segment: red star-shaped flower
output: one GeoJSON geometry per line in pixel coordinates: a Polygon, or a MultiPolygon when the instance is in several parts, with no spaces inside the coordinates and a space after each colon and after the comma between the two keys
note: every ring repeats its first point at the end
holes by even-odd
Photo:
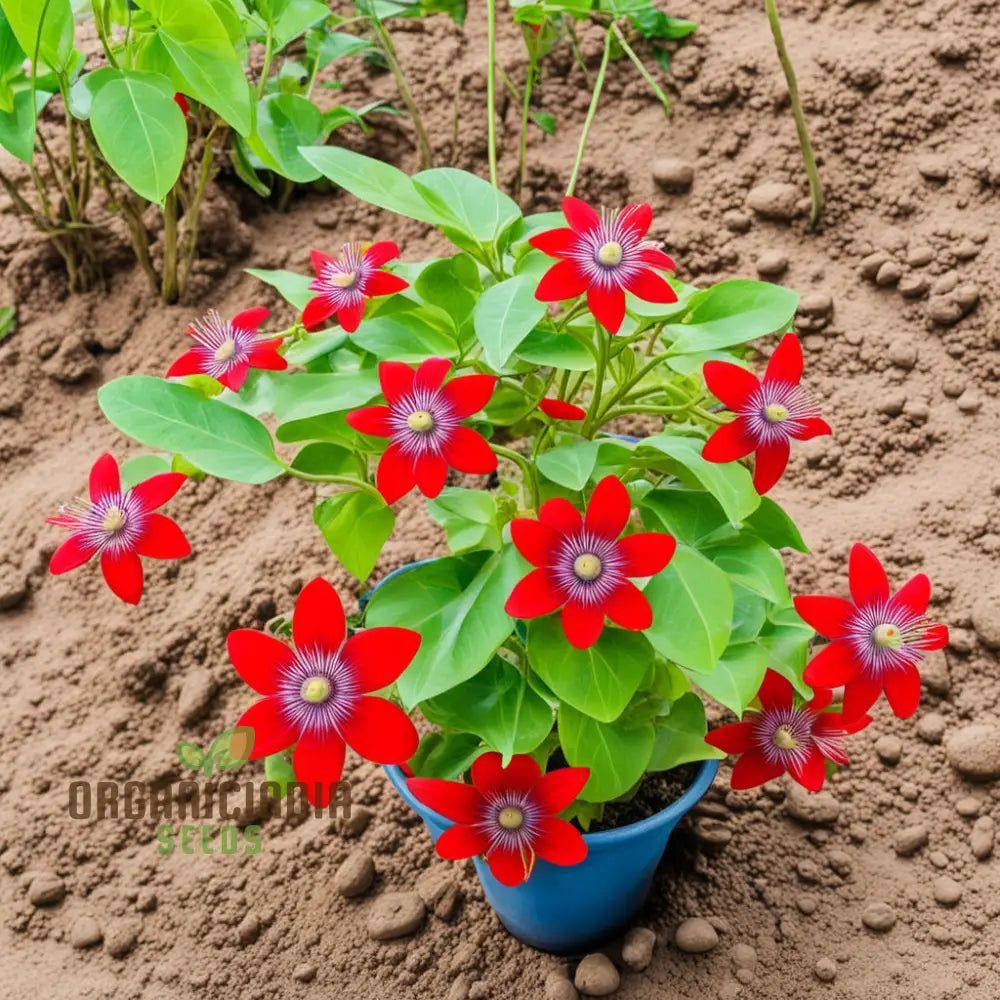
{"type": "Polygon", "coordinates": [[[844,713],[852,716],[868,711],[883,691],[894,713],[901,718],[911,717],[919,703],[921,686],[918,666],[927,651],[943,648],[948,643],[948,628],[929,619],[926,614],[931,594],[931,583],[925,574],[918,574],[891,597],[888,578],[878,558],[863,544],[855,544],[850,552],[849,579],[853,602],[835,596],[805,596],[794,598],[795,609],[806,622],[831,641],[806,667],[804,681],[812,687],[845,687],[844,713]]]}
{"type": "Polygon", "coordinates": [[[706,742],[727,753],[741,755],[732,771],[731,788],[741,790],[758,786],[778,777],[787,771],[795,781],[810,791],[820,791],[826,778],[826,759],[845,765],[848,761],[842,746],[845,736],[865,728],[871,720],[867,715],[852,717],[824,711],[833,697],[829,690],[817,691],[811,701],[796,708],[793,686],[782,675],[768,669],[757,696],[761,707],[743,721],[718,728],[706,735],[706,742]]]}
{"type": "Polygon", "coordinates": [[[230,321],[223,320],[217,310],[210,310],[205,316],[191,324],[185,332],[195,340],[195,346],[175,361],[167,372],[167,378],[199,374],[214,378],[231,391],[238,392],[244,383],[250,368],[274,370],[287,369],[287,360],[277,352],[283,341],[281,337],[269,338],[258,333],[258,326],[267,319],[269,312],[266,308],[253,308],[239,313],[230,321]]]}
{"type": "Polygon", "coordinates": [[[303,312],[302,321],[307,331],[318,329],[334,314],[344,331],[352,333],[359,327],[367,298],[392,294],[408,287],[408,283],[401,278],[387,271],[380,270],[387,262],[399,256],[399,249],[393,241],[380,241],[366,247],[357,243],[344,244],[342,257],[337,259],[315,250],[310,253],[316,277],[309,287],[318,294],[308,302],[303,312]]]}
{"type": "Polygon", "coordinates": [[[161,559],[180,558],[190,554],[190,546],[175,521],[154,511],[173,497],[187,477],[180,473],[165,473],[153,476],[128,490],[122,491],[118,464],[111,454],[104,454],[94,463],[89,478],[89,501],[81,498],[60,508],[56,516],[48,518],[49,522],[69,529],[73,533],[54,553],[50,562],[50,572],[57,575],[70,571],[96,555],[100,555],[101,570],[110,588],[120,599],[132,604],[138,604],[143,590],[143,574],[140,556],[161,559]]]}
{"type": "Polygon", "coordinates": [[[595,487],[584,518],[565,498],[550,499],[540,507],[538,520],[516,517],[511,523],[511,535],[516,548],[535,568],[516,585],[504,608],[513,617],[527,619],[546,615],[561,608],[563,629],[569,642],[578,649],[589,648],[599,639],[606,617],[627,630],[646,630],[653,622],[649,601],[627,577],[649,577],[661,571],[670,562],[676,547],[675,538],[663,533],[649,532],[620,537],[628,522],[632,505],[627,490],[615,476],[607,476],[595,487]]]}
{"type": "Polygon", "coordinates": [[[544,398],[538,403],[538,408],[551,419],[556,420],[577,421],[585,419],[587,415],[586,410],[574,404],[557,399],[544,398]]]}
{"type": "Polygon", "coordinates": [[[377,469],[376,484],[386,503],[393,504],[416,485],[424,496],[431,498],[438,496],[445,483],[449,466],[465,473],[488,474],[497,468],[497,459],[484,438],[460,422],[485,407],[498,381],[496,376],[476,374],[445,380],[452,367],[451,361],[440,358],[429,358],[416,369],[400,362],[383,362],[378,365],[379,380],[387,405],[365,407],[347,414],[347,424],[362,433],[387,438],[392,442],[382,456],[377,469]]]}
{"type": "Polygon", "coordinates": [[[439,837],[435,849],[442,858],[456,860],[483,855],[494,877],[504,885],[519,886],[531,876],[537,857],[556,865],[567,866],[580,863],[587,856],[587,846],[578,829],[556,815],[570,805],[589,779],[589,768],[569,767],[542,774],[538,764],[529,755],[514,755],[506,769],[502,767],[501,753],[489,752],[478,757],[471,766],[471,784],[427,778],[408,778],[407,785],[420,802],[456,823],[439,837]]]}
{"type": "Polygon", "coordinates": [[[650,204],[630,204],[619,212],[599,213],[579,198],[565,197],[561,207],[569,226],[540,233],[528,239],[532,246],[559,260],[542,278],[534,295],[542,302],[563,301],[586,293],[588,307],[600,324],[613,335],[620,329],[625,313],[627,291],[648,302],[671,303],[678,299],[670,284],[655,270],[675,271],[675,266],[670,257],[645,238],[652,222],[652,210],[650,204]]]}
{"type": "Polygon", "coordinates": [[[790,451],[790,439],[806,440],[831,433],[830,426],[819,417],[819,409],[800,385],[803,369],[801,346],[795,335],[785,335],[772,355],[762,380],[738,365],[717,361],[706,362],[704,366],[705,381],[713,394],[737,415],[736,419],[715,431],[705,444],[702,454],[706,460],[721,463],[735,461],[755,451],[754,487],[762,496],[778,482],[787,464],[790,451]]]}
{"type": "Polygon", "coordinates": [[[292,620],[294,649],[270,634],[246,628],[228,634],[229,657],[237,671],[250,687],[264,697],[243,714],[237,725],[252,727],[255,735],[250,760],[270,755],[296,744],[292,762],[297,780],[305,784],[308,800],[315,805],[326,805],[343,769],[346,743],[365,759],[382,764],[400,764],[414,755],[419,739],[410,718],[395,703],[369,694],[393,683],[413,659],[421,642],[418,632],[392,627],[364,629],[346,639],[346,621],[339,595],[327,581],[317,577],[305,587],[298,598],[292,620]]]}

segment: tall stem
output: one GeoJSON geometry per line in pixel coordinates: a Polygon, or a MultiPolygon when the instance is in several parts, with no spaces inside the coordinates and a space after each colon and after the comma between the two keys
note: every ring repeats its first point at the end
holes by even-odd
{"type": "Polygon", "coordinates": [[[591,101],[583,127],[573,170],[566,193],[568,197],[573,195],[581,167],[590,130],[595,117],[611,52],[612,33],[608,31],[605,36],[605,44],[602,59],[592,94],[591,101]]]}
{"type": "Polygon", "coordinates": [[[520,203],[526,165],[527,139],[530,111],[530,103],[535,76],[537,60],[535,46],[529,42],[529,62],[525,84],[522,105],[521,127],[518,171],[515,191],[515,195],[520,203]]]}
{"type": "Polygon", "coordinates": [[[490,180],[494,188],[498,186],[496,138],[495,102],[496,53],[496,0],[487,0],[488,26],[487,102],[488,153],[490,180]]]}
{"type": "Polygon", "coordinates": [[[778,57],[783,69],[787,84],[791,105],[810,189],[811,204],[809,220],[812,229],[816,226],[820,217],[822,205],[822,189],[808,130],[801,103],[794,69],[789,57],[783,36],[776,4],[776,0],[765,0],[766,10],[778,57]]]}
{"type": "Polygon", "coordinates": [[[174,303],[178,297],[178,274],[177,269],[178,255],[177,195],[175,187],[166,196],[163,212],[164,230],[164,257],[161,284],[161,297],[165,303],[174,303]]]}
{"type": "Polygon", "coordinates": [[[595,378],[593,394],[587,417],[582,430],[583,436],[592,438],[594,430],[601,426],[601,405],[604,383],[607,371],[610,345],[609,337],[602,328],[598,327],[597,332],[598,361],[595,372],[595,378]]]}
{"type": "Polygon", "coordinates": [[[273,56],[273,24],[269,19],[267,27],[264,58],[256,92],[256,96],[258,101],[262,98],[268,77],[273,56]]]}

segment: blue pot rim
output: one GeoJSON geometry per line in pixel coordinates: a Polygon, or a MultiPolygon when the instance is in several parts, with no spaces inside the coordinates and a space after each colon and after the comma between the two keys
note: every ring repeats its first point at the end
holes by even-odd
{"type": "MultiPolygon", "coordinates": [[[[718,770],[719,760],[709,759],[701,762],[696,778],[680,797],[659,812],[635,823],[609,830],[583,834],[584,840],[591,845],[608,845],[630,839],[635,836],[651,831],[660,826],[679,819],[690,810],[705,793],[711,784],[718,770]]],[[[448,819],[422,803],[415,797],[406,784],[406,777],[398,765],[385,765],[384,768],[390,781],[407,804],[419,814],[428,814],[441,825],[447,827],[454,824],[453,820],[448,819]]]]}

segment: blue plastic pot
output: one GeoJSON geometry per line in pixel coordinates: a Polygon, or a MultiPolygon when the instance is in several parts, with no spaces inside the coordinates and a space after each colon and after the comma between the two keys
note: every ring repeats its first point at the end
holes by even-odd
{"type": "MultiPolygon", "coordinates": [[[[577,866],[559,867],[539,859],[529,880],[518,887],[506,887],[494,878],[481,858],[473,859],[485,893],[504,926],[518,939],[536,948],[561,955],[579,954],[602,946],[628,928],[644,904],[652,885],[654,873],[677,823],[707,791],[718,769],[718,760],[703,761],[695,780],[682,797],[654,816],[622,828],[584,835],[588,848],[587,858],[577,866]]],[[[453,823],[419,802],[406,787],[404,774],[398,766],[385,767],[388,777],[405,801],[420,815],[434,841],[453,823]]]]}

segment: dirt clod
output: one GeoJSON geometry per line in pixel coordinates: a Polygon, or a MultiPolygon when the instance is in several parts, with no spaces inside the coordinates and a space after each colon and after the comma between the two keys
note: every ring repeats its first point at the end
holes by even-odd
{"type": "Polygon", "coordinates": [[[74,949],[85,949],[100,945],[103,940],[103,934],[97,920],[90,916],[85,915],[79,917],[74,921],[70,930],[70,943],[74,949]]]}
{"type": "Polygon", "coordinates": [[[412,934],[422,926],[426,915],[426,908],[419,895],[413,892],[392,892],[378,897],[369,913],[367,925],[369,935],[375,940],[386,941],[412,934]]]}
{"type": "Polygon", "coordinates": [[[949,764],[959,773],[972,780],[992,780],[1000,776],[1000,727],[992,724],[982,723],[962,727],[951,734],[944,744],[949,764]]]}
{"type": "Polygon", "coordinates": [[[893,845],[896,853],[904,858],[915,854],[928,844],[929,832],[926,826],[922,824],[915,824],[899,831],[894,839],[893,845]]]}
{"type": "Polygon", "coordinates": [[[626,935],[623,941],[621,950],[622,960],[627,968],[635,972],[641,972],[650,964],[656,943],[656,935],[654,931],[645,927],[637,927],[631,929],[626,935]]]}
{"type": "Polygon", "coordinates": [[[28,889],[28,900],[35,906],[45,906],[60,903],[66,894],[66,887],[63,879],[52,873],[39,873],[32,880],[28,889]]]}
{"type": "Polygon", "coordinates": [[[862,922],[867,928],[880,933],[888,932],[894,927],[897,919],[895,911],[888,903],[878,901],[868,904],[862,913],[862,922]]]}
{"type": "Polygon", "coordinates": [[[334,876],[333,887],[342,896],[346,898],[353,898],[361,895],[367,891],[373,883],[375,876],[375,865],[371,856],[366,850],[356,850],[351,853],[341,865],[334,876]]]}

